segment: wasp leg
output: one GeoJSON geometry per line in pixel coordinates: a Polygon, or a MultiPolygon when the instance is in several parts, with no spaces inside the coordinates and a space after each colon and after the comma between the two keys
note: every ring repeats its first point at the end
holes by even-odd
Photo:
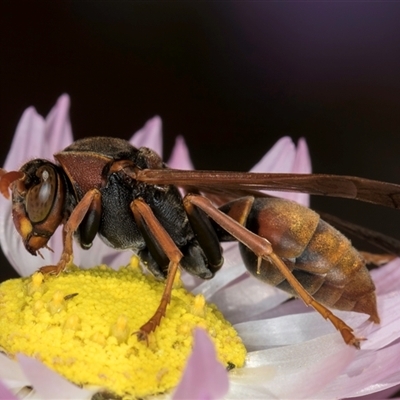
{"type": "Polygon", "coordinates": [[[100,191],[96,189],[88,191],[73,210],[63,229],[63,240],[64,248],[60,260],[57,265],[50,265],[39,268],[39,271],[45,274],[51,274],[58,275],[65,270],[66,266],[73,260],[73,234],[78,230],[79,226],[86,216],[92,212],[96,213],[97,211],[101,209],[101,195],[100,191]]]}
{"type": "Polygon", "coordinates": [[[183,256],[181,252],[165,229],[162,226],[153,213],[150,207],[141,199],[136,199],[131,204],[131,209],[134,215],[136,222],[140,225],[145,224],[153,236],[153,239],[157,241],[160,246],[169,260],[168,272],[164,291],[158,307],[154,314],[145,324],[141,326],[137,334],[138,340],[147,340],[147,336],[156,329],[165,315],[167,307],[171,299],[171,293],[175,277],[178,270],[179,264],[183,256]]]}
{"type": "Polygon", "coordinates": [[[315,300],[303,287],[279,256],[274,253],[272,246],[267,239],[259,236],[252,232],[235,220],[213,206],[210,200],[202,196],[196,195],[187,195],[184,199],[187,208],[189,203],[201,209],[220,226],[240,242],[246,246],[257,255],[259,259],[263,258],[271,261],[278,269],[304,302],[307,306],[311,306],[326,319],[328,319],[341,334],[346,344],[350,344],[359,349],[361,338],[356,338],[353,333],[353,329],[324,306],[315,300]]]}

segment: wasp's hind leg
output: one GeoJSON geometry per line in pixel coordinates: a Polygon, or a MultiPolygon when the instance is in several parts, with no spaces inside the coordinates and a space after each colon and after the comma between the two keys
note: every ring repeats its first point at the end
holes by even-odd
{"type": "Polygon", "coordinates": [[[359,349],[361,338],[357,338],[353,333],[353,329],[324,306],[313,298],[313,296],[306,290],[292,273],[288,267],[274,251],[270,242],[266,239],[252,232],[242,225],[243,221],[238,222],[236,217],[233,218],[218,209],[212,204],[210,200],[202,196],[189,194],[184,199],[185,208],[198,207],[202,210],[230,235],[247,247],[257,256],[258,260],[256,268],[261,268],[261,260],[266,259],[273,263],[297,294],[304,302],[307,306],[311,306],[326,319],[328,319],[341,334],[346,344],[350,344],[359,349]]]}

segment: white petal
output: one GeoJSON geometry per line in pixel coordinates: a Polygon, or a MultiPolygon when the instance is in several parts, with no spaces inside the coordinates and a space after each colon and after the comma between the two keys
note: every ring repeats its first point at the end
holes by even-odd
{"type": "MultiPolygon", "coordinates": [[[[1,198],[0,203],[1,210],[0,213],[0,235],[2,250],[10,263],[21,276],[28,276],[42,266],[49,264],[54,264],[54,257],[59,256],[46,249],[45,248],[42,252],[44,259],[39,256],[33,256],[26,250],[20,237],[15,228],[11,215],[11,201],[1,198]]],[[[52,240],[48,245],[52,246],[52,240]]]]}
{"type": "Polygon", "coordinates": [[[108,246],[96,235],[91,248],[87,250],[83,250],[77,243],[75,246],[74,255],[74,262],[82,268],[91,268],[97,265],[102,264],[106,264],[116,268],[120,267],[129,263],[130,257],[134,254],[130,251],[126,251],[114,249],[108,246]]]}
{"type": "Polygon", "coordinates": [[[138,131],[134,134],[130,140],[130,143],[137,148],[142,147],[147,147],[153,150],[162,158],[162,122],[160,116],[156,116],[151,119],[147,121],[143,128],[138,131]]]}
{"type": "Polygon", "coordinates": [[[209,301],[216,304],[223,313],[225,318],[229,320],[233,324],[244,321],[248,321],[258,319],[260,315],[277,306],[288,299],[290,295],[274,287],[264,283],[251,276],[246,275],[242,280],[236,281],[223,289],[218,291],[214,295],[210,297],[209,301]]]}
{"type": "MultiPolygon", "coordinates": [[[[293,315],[288,315],[276,318],[239,323],[234,326],[249,351],[264,349],[272,347],[283,346],[304,342],[325,335],[335,332],[334,326],[327,321],[325,321],[317,312],[293,315]]],[[[336,312],[335,314],[340,317],[344,315],[343,319],[352,327],[357,327],[369,317],[362,314],[352,313],[342,313],[336,312]]]]}
{"type": "Polygon", "coordinates": [[[400,338],[400,291],[394,292],[385,295],[379,296],[377,300],[379,315],[381,319],[381,324],[370,324],[363,334],[369,339],[361,345],[363,349],[378,349],[388,345],[389,344],[400,338]]]}
{"type": "Polygon", "coordinates": [[[256,383],[271,392],[273,396],[281,399],[302,398],[309,398],[318,392],[330,382],[345,368],[349,365],[354,358],[357,350],[350,346],[345,345],[340,335],[336,334],[327,335],[299,344],[249,353],[247,357],[246,368],[231,371],[230,378],[233,383],[232,390],[241,386],[243,391],[249,385],[256,383]],[[263,375],[264,379],[260,379],[263,375]]]}
{"type": "Polygon", "coordinates": [[[50,369],[40,362],[32,358],[20,354],[16,356],[26,376],[34,387],[36,391],[40,394],[43,399],[53,400],[54,399],[90,399],[95,392],[93,391],[82,389],[66,380],[66,379],[50,369]]]}
{"type": "Polygon", "coordinates": [[[359,351],[356,355],[356,360],[341,374],[330,384],[316,395],[316,398],[326,399],[330,399],[334,396],[336,398],[359,396],[382,390],[400,383],[399,357],[400,351],[400,342],[394,345],[377,351],[359,351]]]}
{"type": "Polygon", "coordinates": [[[29,385],[29,380],[25,376],[20,366],[17,362],[10,359],[4,355],[5,354],[0,353],[0,376],[2,380],[6,385],[9,389],[19,389],[24,386],[29,385]]]}
{"type": "Polygon", "coordinates": [[[209,281],[204,281],[200,285],[193,289],[193,293],[197,294],[201,293],[208,299],[213,295],[219,290],[234,280],[239,277],[245,272],[243,268],[243,263],[240,259],[234,264],[230,265],[226,265],[216,274],[214,278],[209,281]]]}

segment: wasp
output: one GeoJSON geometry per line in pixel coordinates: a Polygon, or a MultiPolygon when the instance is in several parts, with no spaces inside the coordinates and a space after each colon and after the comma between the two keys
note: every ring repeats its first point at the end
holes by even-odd
{"type": "MultiPolygon", "coordinates": [[[[0,190],[7,199],[11,190],[13,221],[27,251],[35,256],[44,247],[59,225],[63,225],[63,251],[57,265],[44,266],[39,270],[48,274],[60,274],[74,258],[72,245],[74,238],[83,249],[89,249],[97,234],[108,245],[117,249],[130,249],[139,255],[144,265],[156,278],[165,280],[165,288],[159,305],[153,316],[138,330],[138,338],[142,340],[159,326],[170,300],[174,278],[179,268],[203,279],[211,279],[223,265],[221,242],[238,241],[245,266],[254,277],[297,296],[331,322],[340,333],[346,343],[359,347],[360,341],[347,324],[332,313],[329,309],[349,310],[368,314],[372,322],[379,323],[376,301],[375,288],[366,265],[366,257],[355,249],[346,237],[312,210],[291,201],[265,195],[262,190],[298,191],[311,194],[349,198],[395,208],[400,208],[400,185],[355,177],[318,174],[278,174],[213,171],[189,171],[170,169],[154,151],[146,147],[136,148],[119,138],[94,137],[78,140],[55,155],[55,163],[42,159],[35,159],[24,164],[19,171],[0,171],[0,190]]],[[[395,254],[399,254],[400,245],[396,240],[354,225],[343,223],[343,228],[373,239],[395,254]]]]}

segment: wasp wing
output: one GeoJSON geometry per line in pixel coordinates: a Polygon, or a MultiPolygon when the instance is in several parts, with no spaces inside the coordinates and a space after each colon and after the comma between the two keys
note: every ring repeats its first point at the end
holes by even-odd
{"type": "Polygon", "coordinates": [[[171,184],[182,187],[195,189],[200,192],[204,191],[232,193],[238,194],[242,190],[267,190],[301,192],[316,195],[346,198],[372,203],[395,209],[400,208],[400,185],[357,177],[325,174],[286,174],[280,173],[276,174],[243,172],[211,171],[188,171],[169,169],[149,169],[137,171],[135,179],[144,182],[152,184],[171,184]]]}
{"type": "Polygon", "coordinates": [[[394,238],[376,231],[342,219],[327,213],[318,211],[321,218],[345,234],[358,238],[367,243],[369,243],[378,248],[386,252],[400,256],[400,241],[394,238]]]}

